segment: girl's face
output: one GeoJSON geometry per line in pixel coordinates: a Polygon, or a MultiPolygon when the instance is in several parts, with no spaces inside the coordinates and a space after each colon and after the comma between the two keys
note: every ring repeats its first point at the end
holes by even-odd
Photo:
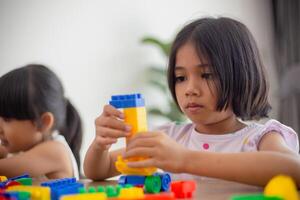
{"type": "Polygon", "coordinates": [[[217,97],[218,97],[216,88],[214,84],[218,80],[214,80],[214,76],[206,60],[201,60],[198,56],[196,51],[194,47],[191,43],[187,43],[177,50],[176,58],[176,62],[174,71],[175,75],[175,91],[177,100],[180,107],[182,111],[186,114],[188,118],[196,124],[196,129],[201,132],[209,133],[211,129],[208,128],[213,126],[211,125],[216,125],[228,118],[235,116],[231,108],[225,110],[219,111],[216,110],[217,97]]]}
{"type": "Polygon", "coordinates": [[[17,120],[13,119],[7,120],[0,117],[0,137],[1,145],[5,147],[9,153],[14,153],[22,151],[26,151],[28,150],[37,144],[42,141],[43,137],[42,133],[38,131],[37,126],[30,120],[17,120]]]}

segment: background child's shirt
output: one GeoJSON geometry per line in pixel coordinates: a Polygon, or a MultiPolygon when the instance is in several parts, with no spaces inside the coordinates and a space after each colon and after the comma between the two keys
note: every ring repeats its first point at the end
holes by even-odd
{"type": "MultiPolygon", "coordinates": [[[[284,139],[288,147],[293,151],[297,153],[299,152],[299,146],[298,137],[295,131],[291,128],[282,124],[275,120],[269,120],[264,124],[252,123],[248,125],[244,128],[238,131],[231,133],[220,135],[216,135],[200,133],[195,130],[195,125],[191,123],[187,124],[180,125],[176,125],[176,123],[169,123],[165,125],[159,127],[155,130],[164,132],[180,144],[189,149],[198,151],[219,152],[225,153],[244,152],[258,151],[258,148],[260,141],[264,135],[273,131],[280,133],[284,139]]],[[[175,179],[196,179],[201,177],[193,175],[185,174],[174,174],[173,177],[175,179]]]]}

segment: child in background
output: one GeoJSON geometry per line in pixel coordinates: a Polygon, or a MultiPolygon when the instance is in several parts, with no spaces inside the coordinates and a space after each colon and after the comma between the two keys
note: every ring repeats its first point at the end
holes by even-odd
{"type": "Polygon", "coordinates": [[[0,149],[0,174],[9,177],[11,177],[26,173],[33,177],[46,177],[50,179],[55,178],[74,177],[79,178],[78,167],[80,163],[79,151],[81,146],[82,134],[81,120],[78,113],[69,100],[64,97],[64,89],[58,77],[51,70],[44,66],[32,64],[11,71],[4,75],[0,79],[0,138],[1,142],[0,149]]]}
{"type": "Polygon", "coordinates": [[[264,186],[274,176],[278,174],[286,174],[291,176],[300,188],[300,158],[298,154],[299,148],[297,134],[290,128],[272,119],[263,124],[254,123],[246,124],[242,120],[260,119],[267,116],[270,109],[268,101],[268,88],[264,70],[255,41],[246,26],[235,20],[228,18],[202,18],[194,21],[184,27],[177,35],[173,43],[169,59],[168,74],[169,89],[180,110],[193,122],[181,125],[170,123],[163,126],[154,131],[142,133],[132,138],[127,148],[109,152],[109,148],[118,138],[127,136],[130,129],[122,120],[124,116],[120,111],[109,105],[104,106],[103,112],[95,121],[96,135],[85,157],[84,170],[87,177],[97,180],[101,180],[118,174],[114,165],[117,155],[121,154],[126,158],[134,156],[147,156],[148,160],[128,163],[128,167],[148,167],[153,166],[174,173],[172,178],[185,179],[207,177],[217,178],[250,184],[264,186]]]}

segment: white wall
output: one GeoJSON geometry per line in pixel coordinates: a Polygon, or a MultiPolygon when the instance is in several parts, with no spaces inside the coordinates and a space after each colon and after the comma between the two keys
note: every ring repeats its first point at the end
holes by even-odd
{"type": "MultiPolygon", "coordinates": [[[[276,97],[277,82],[275,81],[274,65],[271,9],[269,0],[172,0],[132,0],[128,1],[120,0],[103,1],[89,0],[76,1],[70,0],[25,0],[21,1],[11,0],[0,0],[0,76],[10,70],[25,64],[36,62],[48,65],[59,75],[63,82],[67,95],[73,102],[80,112],[84,123],[84,139],[82,151],[82,160],[88,146],[94,136],[94,119],[101,113],[103,105],[107,103],[111,95],[138,92],[144,93],[145,80],[144,71],[150,64],[160,64],[165,63],[157,49],[141,44],[140,39],[146,35],[151,35],[169,41],[184,23],[197,17],[204,16],[217,16],[222,15],[236,18],[245,23],[253,33],[256,39],[272,82],[271,95],[276,97]]],[[[271,114],[276,117],[277,100],[272,97],[272,103],[276,110],[271,114]]],[[[154,98],[148,94],[145,100],[151,104],[154,98]]],[[[122,142],[113,147],[119,147],[122,142]]]]}

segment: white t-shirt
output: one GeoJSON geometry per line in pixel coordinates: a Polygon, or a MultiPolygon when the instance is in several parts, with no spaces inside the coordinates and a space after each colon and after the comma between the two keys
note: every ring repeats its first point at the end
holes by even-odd
{"type": "MultiPolygon", "coordinates": [[[[299,147],[298,136],[295,131],[291,128],[282,124],[274,119],[268,121],[264,124],[252,123],[248,125],[244,128],[235,132],[222,135],[218,135],[206,134],[200,133],[195,130],[195,124],[190,123],[186,124],[178,125],[175,123],[169,123],[162,126],[156,128],[155,130],[164,132],[180,144],[189,149],[198,151],[219,152],[225,153],[244,152],[258,151],[258,146],[261,139],[265,134],[274,131],[280,133],[284,139],[288,147],[293,151],[297,153],[299,152],[299,147]]],[[[181,179],[185,180],[190,179],[197,179],[202,178],[194,175],[186,174],[172,174],[172,179],[181,179]]]]}

